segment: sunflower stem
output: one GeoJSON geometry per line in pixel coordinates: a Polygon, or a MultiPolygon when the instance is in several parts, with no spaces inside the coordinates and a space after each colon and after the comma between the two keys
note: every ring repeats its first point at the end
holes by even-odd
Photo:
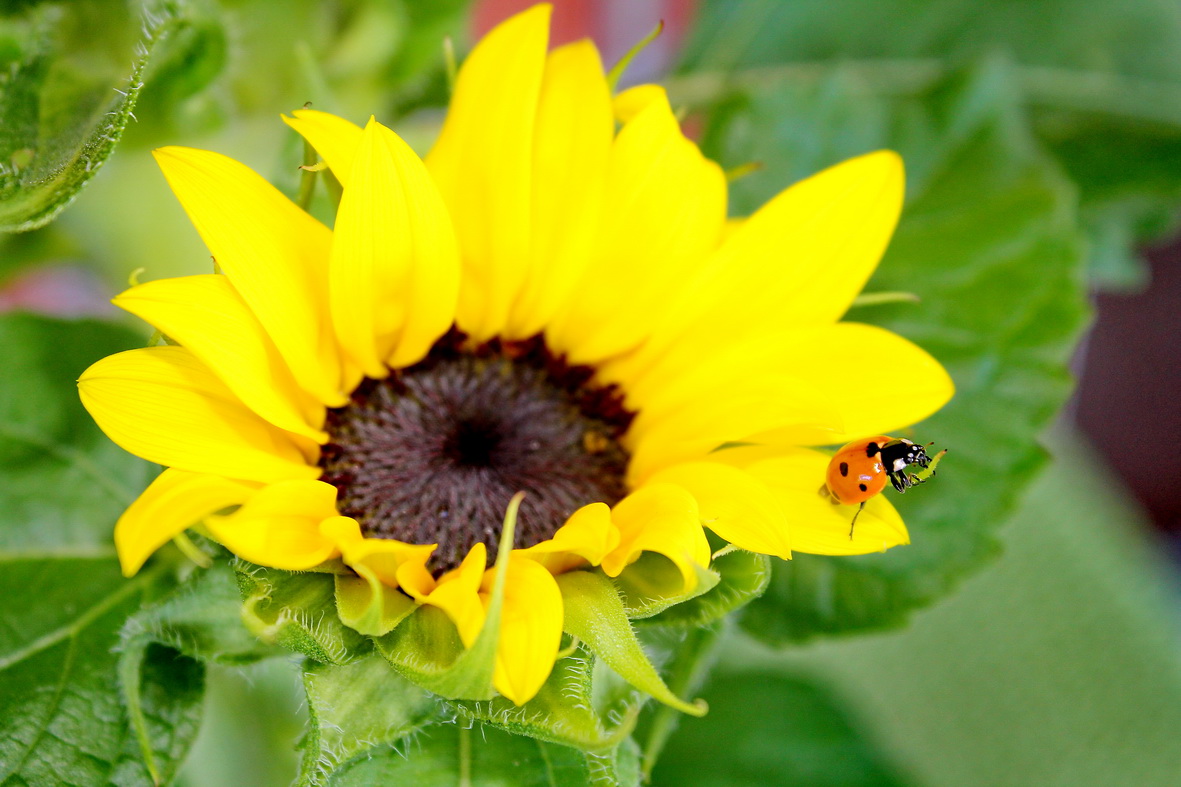
{"type": "Polygon", "coordinates": [[[920,297],[913,293],[897,291],[888,291],[872,293],[862,293],[855,298],[850,308],[861,306],[866,306],[896,303],[917,303],[921,301],[920,297]]]}
{"type": "MultiPolygon", "coordinates": [[[[719,621],[714,624],[691,630],[668,666],[667,686],[678,696],[686,696],[694,691],[704,678],[724,629],[724,621],[719,621]]],[[[656,709],[646,735],[641,766],[644,783],[650,782],[652,770],[667,741],[675,731],[682,714],[667,705],[661,705],[656,709]]]]}
{"type": "Polygon", "coordinates": [[[186,533],[182,532],[173,537],[173,542],[187,558],[202,568],[209,568],[212,564],[212,560],[210,556],[203,551],[190,539],[186,533]]]}
{"type": "Polygon", "coordinates": [[[662,33],[665,21],[661,20],[647,35],[633,46],[610,70],[606,77],[610,91],[615,92],[619,81],[626,69],[637,55],[662,33]]]}
{"type": "Polygon", "coordinates": [[[300,183],[296,202],[305,212],[309,210],[314,195],[317,169],[317,155],[311,144],[304,140],[303,145],[303,158],[300,183]]]}
{"type": "Polygon", "coordinates": [[[446,75],[448,82],[448,89],[449,95],[454,95],[457,78],[458,68],[453,39],[447,35],[443,40],[442,44],[446,75]]]}
{"type": "Polygon", "coordinates": [[[458,763],[459,775],[458,783],[459,787],[471,787],[472,783],[471,778],[471,739],[472,727],[459,726],[459,763],[458,763]]]}

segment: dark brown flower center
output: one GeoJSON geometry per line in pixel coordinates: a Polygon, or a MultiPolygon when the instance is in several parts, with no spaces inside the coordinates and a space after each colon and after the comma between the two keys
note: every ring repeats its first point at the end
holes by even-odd
{"type": "Polygon", "coordinates": [[[344,407],[329,411],[325,428],[331,437],[321,456],[322,479],[337,487],[339,512],[358,519],[366,536],[439,544],[431,563],[437,571],[457,566],[474,544],[483,541],[494,556],[507,505],[516,491],[526,492],[517,522],[516,547],[526,547],[548,539],[579,507],[599,500],[612,506],[626,494],[624,479],[628,456],[618,442],[632,420],[617,389],[592,385],[593,369],[569,365],[549,352],[540,338],[519,342],[493,341],[476,347],[454,330],[438,341],[423,361],[380,380],[365,380],[344,407]]]}

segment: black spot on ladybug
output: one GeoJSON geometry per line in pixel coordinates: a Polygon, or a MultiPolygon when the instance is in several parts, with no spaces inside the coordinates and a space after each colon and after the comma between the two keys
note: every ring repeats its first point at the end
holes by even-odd
{"type": "Polygon", "coordinates": [[[840,462],[839,469],[842,477],[847,477],[849,468],[847,462],[840,462]]]}
{"type": "Polygon", "coordinates": [[[876,455],[880,450],[878,444],[875,442],[870,442],[866,449],[866,453],[867,457],[872,457],[876,455]]]}
{"type": "Polygon", "coordinates": [[[867,491],[867,486],[863,483],[859,485],[859,489],[863,492],[867,491]]]}

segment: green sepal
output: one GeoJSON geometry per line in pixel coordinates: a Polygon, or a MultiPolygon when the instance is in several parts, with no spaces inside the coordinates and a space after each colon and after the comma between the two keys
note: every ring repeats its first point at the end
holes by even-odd
{"type": "Polygon", "coordinates": [[[512,551],[517,513],[523,495],[519,493],[510,502],[506,513],[495,566],[493,588],[482,629],[470,648],[464,649],[454,625],[440,609],[424,605],[405,618],[404,622],[384,637],[375,641],[379,651],[403,676],[420,686],[449,699],[489,700],[496,694],[492,681],[499,636],[499,628],[509,556],[512,551]]]}
{"type": "Polygon", "coordinates": [[[712,562],[712,567],[720,576],[720,581],[711,589],[684,602],[670,607],[643,622],[644,624],[667,625],[694,628],[714,622],[761,596],[770,583],[772,575],[772,562],[769,556],[741,550],[737,550],[720,556],[712,562]]]}
{"type": "Polygon", "coordinates": [[[603,716],[595,711],[593,699],[593,656],[580,649],[572,656],[560,659],[536,696],[520,707],[507,699],[499,696],[487,701],[455,701],[449,702],[462,717],[496,726],[510,732],[587,751],[610,752],[627,738],[634,726],[639,707],[636,702],[630,710],[619,714],[616,723],[605,723],[603,716]]]}
{"type": "Polygon", "coordinates": [[[372,654],[346,665],[311,664],[303,676],[309,716],[308,730],[300,744],[303,754],[298,785],[324,785],[333,773],[354,757],[365,754],[375,747],[390,745],[438,719],[441,708],[439,700],[428,692],[398,676],[382,657],[372,654]]]}
{"type": "Polygon", "coordinates": [[[335,596],[337,611],[342,622],[359,633],[367,636],[380,637],[390,632],[412,613],[418,605],[399,590],[384,585],[369,572],[365,572],[369,576],[351,576],[344,574],[335,575],[335,596]]]}
{"type": "Polygon", "coordinates": [[[234,563],[240,592],[244,600],[242,619],[248,629],[265,642],[276,643],[318,662],[332,664],[346,664],[358,653],[369,649],[367,639],[341,622],[335,607],[335,583],[333,574],[320,572],[292,572],[261,567],[237,559],[234,563]]]}
{"type": "Polygon", "coordinates": [[[586,643],[589,649],[632,685],[662,703],[694,716],[704,715],[707,709],[703,702],[688,703],[675,696],[667,687],[645,653],[633,629],[615,584],[599,571],[574,571],[556,577],[564,604],[564,630],[586,643]]]}
{"type": "Polygon", "coordinates": [[[375,748],[367,756],[354,758],[332,776],[333,787],[363,787],[400,784],[433,785],[529,785],[536,787],[610,787],[639,785],[634,768],[634,746],[622,746],[616,753],[591,755],[566,747],[515,735],[490,727],[471,727],[460,724],[436,724],[416,735],[412,756],[408,756],[394,748],[375,748]]]}
{"type": "Polygon", "coordinates": [[[700,596],[714,588],[721,579],[717,572],[696,565],[697,582],[689,592],[684,589],[684,578],[674,563],[665,556],[652,552],[644,552],[637,561],[626,568],[614,581],[629,619],[649,618],[669,608],[700,596]]]}

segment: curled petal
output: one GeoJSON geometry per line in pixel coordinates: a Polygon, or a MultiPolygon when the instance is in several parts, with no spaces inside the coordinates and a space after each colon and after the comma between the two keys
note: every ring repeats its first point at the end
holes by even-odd
{"type": "Polygon", "coordinates": [[[196,473],[170,468],[164,470],[125,511],[115,525],[114,538],[123,574],[129,577],[135,574],[151,554],[184,530],[218,511],[242,504],[258,489],[257,485],[207,474],[196,473]]]}
{"type": "Polygon", "coordinates": [[[363,537],[357,520],[350,517],[337,516],[324,519],[319,526],[322,534],[336,545],[344,563],[363,575],[370,575],[379,582],[390,587],[400,587],[399,576],[404,576],[411,572],[417,574],[416,570],[407,564],[424,569],[436,545],[409,544],[392,539],[363,537]]]}
{"type": "Polygon", "coordinates": [[[288,570],[304,570],[314,567],[339,554],[336,544],[321,532],[320,525],[325,519],[337,516],[335,506],[336,488],[326,483],[313,480],[297,480],[274,483],[260,489],[235,512],[225,516],[213,516],[206,519],[205,527],[213,537],[236,555],[259,565],[288,570]]]}
{"type": "Polygon", "coordinates": [[[477,543],[469,552],[459,567],[443,575],[429,592],[423,593],[424,585],[421,581],[403,584],[403,588],[419,602],[437,607],[447,614],[455,625],[465,647],[470,647],[479,635],[485,619],[485,609],[480,598],[480,589],[486,566],[486,548],[483,543],[477,543]]]}
{"type": "Polygon", "coordinates": [[[700,511],[696,499],[685,489],[669,483],[652,483],[632,492],[612,509],[612,520],[620,532],[620,545],[602,560],[602,568],[609,576],[616,577],[644,551],[656,552],[671,559],[681,573],[687,592],[697,585],[697,567],[708,567],[711,554],[708,541],[702,528],[700,511]]]}
{"type": "Polygon", "coordinates": [[[181,347],[163,346],[126,351],[101,359],[86,370],[79,379],[80,399],[98,425],[112,440],[133,454],[157,463],[189,471],[262,482],[296,478],[315,479],[321,472],[314,464],[317,448],[311,441],[272,426],[253,413],[214,374],[189,351],[181,347]]]}
{"type": "MultiPolygon", "coordinates": [[[[507,569],[493,682],[498,691],[517,705],[522,705],[535,696],[551,672],[560,646],[563,617],[563,606],[561,593],[551,573],[540,564],[514,553],[510,558],[507,569]]],[[[481,588],[481,594],[486,610],[491,601],[495,571],[491,568],[485,572],[481,588]]]]}
{"type": "Polygon", "coordinates": [[[353,167],[354,159],[362,138],[362,129],[350,121],[331,114],[309,109],[301,109],[293,112],[294,118],[283,116],[282,120],[299,133],[322,157],[338,181],[347,188],[353,167]]]}
{"type": "Polygon", "coordinates": [[[610,507],[598,501],[578,509],[554,535],[551,539],[513,553],[537,561],[555,575],[582,565],[599,565],[607,555],[619,545],[621,535],[613,522],[610,507]]]}

